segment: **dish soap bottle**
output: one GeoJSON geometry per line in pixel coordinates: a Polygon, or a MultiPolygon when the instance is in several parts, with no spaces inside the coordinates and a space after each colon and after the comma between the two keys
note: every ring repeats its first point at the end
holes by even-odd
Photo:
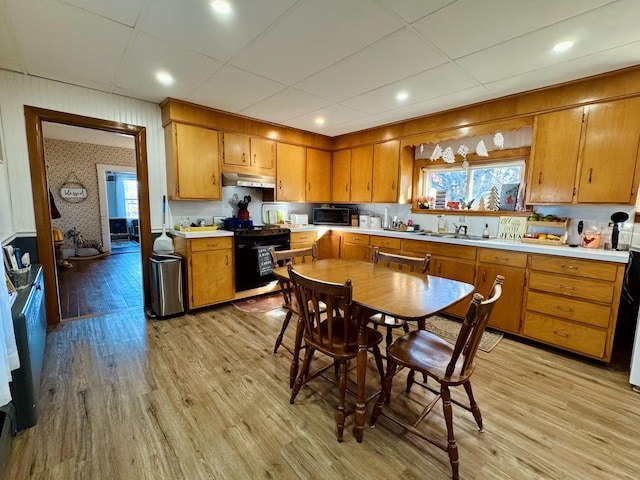
{"type": "Polygon", "coordinates": [[[485,224],[482,235],[482,239],[483,238],[487,239],[490,238],[490,234],[488,226],[488,224],[485,224]]]}
{"type": "Polygon", "coordinates": [[[444,216],[445,215],[439,215],[438,218],[438,224],[437,229],[438,233],[445,233],[446,231],[446,222],[444,216]]]}

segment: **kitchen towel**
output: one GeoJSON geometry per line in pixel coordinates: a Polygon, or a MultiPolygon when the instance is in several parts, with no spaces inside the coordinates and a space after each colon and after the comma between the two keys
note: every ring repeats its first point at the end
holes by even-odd
{"type": "Polygon", "coordinates": [[[257,247],[258,267],[258,272],[260,276],[264,276],[270,274],[273,270],[273,263],[270,252],[268,251],[268,247],[264,246],[257,247]]]}
{"type": "MultiPolygon", "coordinates": [[[[17,369],[20,365],[15,338],[8,289],[5,287],[0,289],[0,406],[8,403],[11,399],[11,394],[9,386],[11,379],[11,371],[17,369]]],[[[4,262],[0,262],[1,277],[5,276],[4,262]]],[[[0,241],[0,248],[2,247],[0,241]]]]}

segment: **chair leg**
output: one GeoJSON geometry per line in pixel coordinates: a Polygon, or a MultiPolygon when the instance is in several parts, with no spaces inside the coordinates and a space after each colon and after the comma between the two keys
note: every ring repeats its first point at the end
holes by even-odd
{"type": "Polygon", "coordinates": [[[403,325],[403,330],[405,334],[408,333],[409,333],[409,325],[405,322],[403,325]]]}
{"type": "Polygon", "coordinates": [[[299,316],[297,321],[296,332],[293,355],[292,362],[290,368],[290,388],[294,388],[293,387],[298,371],[299,361],[299,357],[303,336],[304,325],[302,317],[299,316]]]}
{"type": "Polygon", "coordinates": [[[383,385],[385,376],[381,353],[379,348],[376,344],[372,348],[374,356],[375,361],[380,375],[381,385],[383,385]]]}
{"type": "Polygon", "coordinates": [[[447,442],[447,451],[449,456],[453,474],[452,477],[455,480],[459,479],[459,467],[458,450],[453,429],[453,419],[451,395],[448,387],[442,385],[441,392],[441,396],[443,404],[443,410],[447,428],[448,441],[447,442]]]}
{"type": "Polygon", "coordinates": [[[339,401],[338,405],[336,422],[337,424],[337,438],[339,442],[343,442],[343,436],[345,420],[345,403],[347,376],[347,365],[345,361],[339,361],[339,368],[338,382],[339,394],[339,401]]]}
{"type": "Polygon", "coordinates": [[[304,379],[307,377],[312,357],[315,351],[312,347],[307,347],[303,363],[302,370],[298,376],[294,385],[290,399],[290,403],[293,404],[297,395],[301,388],[304,383],[304,379]]]}
{"type": "Polygon", "coordinates": [[[406,393],[409,393],[414,382],[415,373],[416,372],[412,369],[411,368],[407,376],[406,387],[406,393]]]}
{"type": "Polygon", "coordinates": [[[472,413],[480,431],[483,432],[483,426],[482,415],[473,395],[472,388],[469,380],[463,384],[463,385],[468,396],[470,405],[470,409],[472,413]]]}
{"type": "Polygon", "coordinates": [[[393,328],[391,327],[387,327],[386,342],[386,351],[388,351],[388,350],[391,345],[393,341],[393,328]]]}
{"type": "Polygon", "coordinates": [[[397,365],[388,359],[387,365],[388,365],[386,377],[383,383],[382,389],[378,397],[371,416],[370,425],[373,428],[382,410],[384,404],[389,396],[391,391],[393,378],[397,370],[397,365]]]}
{"type": "Polygon", "coordinates": [[[279,334],[276,340],[276,341],[275,345],[273,354],[277,353],[277,351],[282,342],[284,334],[288,326],[292,316],[292,311],[288,310],[283,322],[280,333],[279,334]]]}

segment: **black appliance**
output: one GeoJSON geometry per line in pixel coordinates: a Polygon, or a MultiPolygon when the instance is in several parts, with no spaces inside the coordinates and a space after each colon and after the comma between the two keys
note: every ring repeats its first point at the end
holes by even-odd
{"type": "Polygon", "coordinates": [[[267,248],[272,247],[276,250],[286,250],[290,248],[290,230],[285,228],[254,227],[256,228],[224,228],[234,232],[235,276],[235,283],[236,291],[243,291],[264,286],[276,280],[272,272],[273,264],[267,248]]]}
{"type": "Polygon", "coordinates": [[[313,224],[320,225],[351,225],[351,208],[331,207],[313,208],[313,224]]]}

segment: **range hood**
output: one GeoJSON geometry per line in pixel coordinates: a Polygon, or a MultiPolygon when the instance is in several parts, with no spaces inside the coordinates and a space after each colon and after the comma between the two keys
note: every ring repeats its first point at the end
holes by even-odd
{"type": "Polygon", "coordinates": [[[224,172],[222,174],[223,186],[234,186],[249,187],[271,189],[275,189],[275,177],[251,174],[224,172]]]}

